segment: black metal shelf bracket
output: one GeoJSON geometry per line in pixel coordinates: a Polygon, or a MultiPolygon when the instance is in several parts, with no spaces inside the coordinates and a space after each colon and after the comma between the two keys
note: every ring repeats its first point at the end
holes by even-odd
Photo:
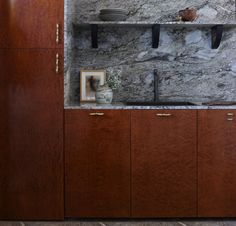
{"type": "MultiPolygon", "coordinates": [[[[219,48],[222,39],[224,27],[223,25],[216,25],[211,28],[212,44],[212,49],[216,49],[219,48]]],[[[152,48],[157,48],[159,47],[160,35],[160,31],[161,25],[159,24],[153,24],[152,27],[152,48]]],[[[91,24],[91,40],[92,48],[98,48],[98,24],[91,24]]]]}
{"type": "Polygon", "coordinates": [[[91,27],[91,36],[92,48],[98,48],[98,25],[94,24],[92,24],[91,27]]]}
{"type": "Polygon", "coordinates": [[[157,48],[159,47],[160,33],[160,24],[155,24],[153,25],[152,26],[152,48],[157,48]]]}
{"type": "Polygon", "coordinates": [[[218,48],[220,45],[222,39],[223,33],[223,25],[217,25],[211,28],[212,42],[212,49],[218,49],[218,48]]]}

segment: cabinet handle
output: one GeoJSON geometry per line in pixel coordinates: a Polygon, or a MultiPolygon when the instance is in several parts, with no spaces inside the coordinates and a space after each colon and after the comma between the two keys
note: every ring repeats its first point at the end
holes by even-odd
{"type": "Polygon", "coordinates": [[[106,114],[104,113],[91,113],[88,115],[93,116],[104,116],[106,114]]]}
{"type": "Polygon", "coordinates": [[[231,118],[227,118],[227,121],[233,121],[235,119],[231,118]]]}
{"type": "Polygon", "coordinates": [[[55,71],[57,75],[59,72],[59,54],[57,52],[56,57],[56,68],[55,71]]]}
{"type": "Polygon", "coordinates": [[[227,116],[234,116],[234,113],[227,113],[227,116]]]}
{"type": "Polygon", "coordinates": [[[169,117],[173,115],[168,113],[169,114],[163,114],[157,113],[159,114],[155,114],[159,117],[169,117]]]}
{"type": "Polygon", "coordinates": [[[56,43],[59,44],[60,42],[60,26],[57,22],[56,27],[56,43]]]}

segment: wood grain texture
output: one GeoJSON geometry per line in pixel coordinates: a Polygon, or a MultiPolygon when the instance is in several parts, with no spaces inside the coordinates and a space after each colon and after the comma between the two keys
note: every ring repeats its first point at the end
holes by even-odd
{"type": "Polygon", "coordinates": [[[0,49],[6,47],[7,41],[9,37],[8,29],[9,27],[9,5],[10,7],[9,1],[5,0],[1,0],[0,3],[0,49]]]}
{"type": "Polygon", "coordinates": [[[236,110],[201,110],[199,113],[199,130],[198,165],[199,177],[198,179],[199,183],[198,187],[199,193],[199,208],[198,212],[200,217],[236,217],[236,150],[236,110]],[[234,113],[234,117],[227,116],[227,113],[232,113],[234,113]],[[227,118],[234,118],[234,121],[227,121],[227,118]]]}
{"type": "Polygon", "coordinates": [[[169,110],[164,111],[154,110],[135,110],[131,112],[132,148],[132,217],[195,217],[197,210],[196,196],[197,190],[196,179],[196,134],[197,130],[196,123],[196,111],[186,110],[169,110]],[[171,114],[171,117],[157,117],[157,113],[171,114]]]}
{"type": "Polygon", "coordinates": [[[130,112],[123,110],[101,110],[106,114],[103,116],[90,116],[89,114],[95,111],[85,110],[66,110],[65,115],[65,165],[66,169],[65,188],[65,194],[66,208],[65,213],[67,217],[130,217],[130,112]]]}
{"type": "Polygon", "coordinates": [[[24,220],[32,220],[63,219],[63,142],[63,71],[59,74],[55,74],[55,56],[58,51],[54,50],[0,50],[1,80],[3,77],[3,82],[0,86],[2,95],[0,98],[1,103],[0,122],[0,132],[1,138],[0,161],[0,219],[6,219],[13,220],[17,219],[24,220]]]}
{"type": "Polygon", "coordinates": [[[0,48],[63,48],[64,44],[63,38],[64,36],[64,0],[17,0],[11,1],[5,0],[1,0],[0,7],[0,48]],[[58,22],[60,25],[60,41],[58,45],[56,42],[56,25],[58,22]]]}

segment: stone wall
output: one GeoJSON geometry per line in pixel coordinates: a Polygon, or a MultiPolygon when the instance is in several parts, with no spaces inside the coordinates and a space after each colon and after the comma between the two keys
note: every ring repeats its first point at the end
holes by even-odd
{"type": "Polygon", "coordinates": [[[236,28],[226,28],[220,48],[216,50],[211,49],[211,41],[210,28],[202,28],[198,27],[194,28],[182,28],[170,27],[161,29],[160,46],[158,49],[152,49],[151,44],[151,29],[139,27],[119,28],[99,28],[99,49],[91,49],[90,30],[76,26],[76,24],[88,22],[90,20],[96,20],[99,9],[109,7],[121,7],[131,10],[129,21],[151,21],[164,22],[173,20],[176,16],[177,11],[188,6],[198,8],[199,19],[195,23],[215,23],[236,24],[234,16],[235,0],[213,0],[209,1],[197,0],[193,1],[187,0],[178,0],[177,2],[162,0],[129,0],[125,1],[105,0],[100,1],[96,0],[69,0],[66,4],[66,25],[65,44],[66,48],[65,73],[65,103],[67,104],[79,101],[79,69],[111,69],[115,72],[122,71],[122,85],[119,89],[115,91],[114,101],[141,100],[152,100],[154,94],[153,69],[158,69],[160,80],[160,98],[163,100],[181,100],[196,101],[223,100],[236,100],[236,28]]]}
{"type": "Polygon", "coordinates": [[[190,220],[178,221],[174,220],[170,221],[161,220],[163,221],[158,220],[152,221],[154,220],[142,221],[110,221],[99,221],[93,220],[95,221],[72,221],[50,222],[16,222],[18,221],[12,222],[1,222],[0,220],[0,226],[236,226],[236,222],[232,220],[222,221],[224,220],[213,221],[207,220],[209,221],[196,221],[190,220]]]}
{"type": "Polygon", "coordinates": [[[100,9],[105,8],[124,8],[130,11],[129,17],[128,21],[149,21],[164,22],[173,20],[173,19],[178,11],[187,7],[193,7],[198,9],[199,18],[198,18],[197,22],[202,23],[234,23],[235,9],[235,0],[175,0],[177,1],[169,0],[67,0],[66,4],[69,20],[79,23],[83,23],[92,20],[97,20],[97,16],[100,9]]]}

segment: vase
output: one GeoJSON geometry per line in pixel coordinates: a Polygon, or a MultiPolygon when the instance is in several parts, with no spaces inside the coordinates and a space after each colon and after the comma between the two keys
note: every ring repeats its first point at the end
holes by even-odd
{"type": "Polygon", "coordinates": [[[97,90],[95,96],[97,104],[111,104],[112,102],[113,96],[113,92],[111,88],[107,85],[103,85],[105,86],[100,86],[97,90]]]}
{"type": "Polygon", "coordinates": [[[179,12],[179,16],[181,17],[182,21],[186,22],[189,21],[193,22],[198,16],[197,15],[197,10],[195,9],[185,8],[187,9],[181,10],[179,12]]]}

